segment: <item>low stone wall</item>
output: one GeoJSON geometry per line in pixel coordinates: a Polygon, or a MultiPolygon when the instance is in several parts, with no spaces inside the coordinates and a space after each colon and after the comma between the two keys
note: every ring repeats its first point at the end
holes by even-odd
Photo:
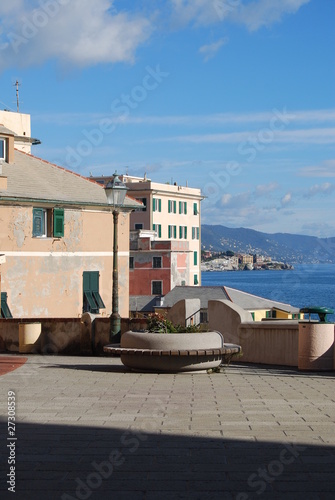
{"type": "MultiPolygon", "coordinates": [[[[26,319],[22,321],[18,319],[0,319],[0,352],[19,352],[19,335],[20,325],[24,324],[41,323],[41,333],[39,339],[32,347],[30,352],[35,353],[47,354],[78,355],[93,355],[91,354],[103,355],[103,347],[109,343],[109,335],[110,323],[109,318],[103,318],[96,315],[85,313],[82,318],[56,318],[26,319]]],[[[130,329],[139,330],[146,328],[146,320],[140,319],[129,320],[127,319],[122,319],[121,324],[122,333],[130,329]]]]}
{"type": "Polygon", "coordinates": [[[240,323],[238,330],[238,337],[242,350],[243,355],[240,361],[251,363],[259,363],[275,365],[294,366],[298,366],[298,354],[299,326],[298,322],[290,321],[267,321],[265,322],[256,322],[240,323]]]}
{"type": "Polygon", "coordinates": [[[233,359],[233,361],[238,361],[254,363],[273,364],[289,366],[298,366],[298,348],[299,328],[298,321],[283,320],[265,321],[256,322],[252,321],[251,314],[240,307],[226,300],[208,301],[209,328],[212,330],[218,330],[223,334],[225,342],[231,342],[242,346],[242,357],[233,359]]]}

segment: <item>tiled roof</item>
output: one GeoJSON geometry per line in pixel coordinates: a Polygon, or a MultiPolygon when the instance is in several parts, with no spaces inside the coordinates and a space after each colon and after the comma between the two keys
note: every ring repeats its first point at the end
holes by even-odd
{"type": "MultiPolygon", "coordinates": [[[[22,200],[27,199],[31,199],[72,204],[70,203],[93,206],[102,205],[107,206],[107,200],[103,186],[94,181],[90,180],[75,173],[36,157],[20,151],[15,150],[15,162],[10,164],[3,162],[2,175],[7,177],[7,190],[0,190],[0,199],[13,198],[22,200]]],[[[125,205],[134,207],[134,208],[142,206],[132,198],[127,196],[125,205]]]]}
{"type": "Polygon", "coordinates": [[[129,307],[132,312],[152,312],[157,305],[157,296],[145,296],[136,295],[132,296],[129,296],[129,307]]]}
{"type": "Polygon", "coordinates": [[[230,300],[226,292],[224,287],[214,286],[203,286],[199,287],[193,286],[177,286],[164,296],[163,307],[171,307],[179,301],[185,299],[191,299],[196,298],[200,299],[200,307],[207,310],[208,304],[208,300],[230,300]]]}
{"type": "Polygon", "coordinates": [[[246,310],[257,310],[270,309],[274,308],[279,309],[283,311],[297,313],[299,312],[299,308],[294,307],[288,304],[283,303],[275,301],[261,297],[253,295],[249,293],[232,288],[226,286],[225,289],[232,302],[236,304],[246,310]]]}
{"type": "Polygon", "coordinates": [[[5,127],[4,125],[0,124],[0,134],[8,135],[12,135],[13,136],[17,135],[16,133],[11,130],[5,127]]]}
{"type": "Polygon", "coordinates": [[[171,307],[179,301],[183,299],[189,299],[196,298],[200,299],[201,308],[207,309],[208,305],[208,300],[229,300],[242,308],[250,311],[276,308],[287,312],[298,313],[299,309],[288,304],[282,303],[254,295],[235,289],[227,287],[213,286],[214,287],[206,286],[195,287],[193,286],[177,286],[170,291],[164,298],[163,303],[163,307],[171,307]]]}

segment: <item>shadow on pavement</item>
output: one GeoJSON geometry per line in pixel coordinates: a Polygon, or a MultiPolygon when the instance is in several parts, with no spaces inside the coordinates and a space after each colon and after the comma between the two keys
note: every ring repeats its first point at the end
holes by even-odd
{"type": "MultiPolygon", "coordinates": [[[[156,500],[188,499],[195,500],[230,499],[245,500],[254,498],[277,499],[334,499],[335,483],[335,446],[307,445],[272,442],[260,442],[207,437],[192,435],[156,434],[149,415],[146,427],[142,432],[124,428],[109,428],[72,425],[53,425],[21,422],[17,423],[17,441],[2,439],[1,456],[3,464],[0,487],[6,493],[0,497],[29,500],[52,499],[72,500],[77,499],[156,500]],[[15,448],[15,472],[16,492],[13,497],[9,494],[6,475],[9,471],[8,458],[10,454],[8,443],[15,448]]],[[[7,436],[7,422],[1,421],[1,436],[7,436]]]]}

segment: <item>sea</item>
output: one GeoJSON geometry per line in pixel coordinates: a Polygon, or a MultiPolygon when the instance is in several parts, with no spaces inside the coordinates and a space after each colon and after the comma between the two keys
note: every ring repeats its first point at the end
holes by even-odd
{"type": "MultiPolygon", "coordinates": [[[[229,271],[203,271],[201,275],[202,286],[226,286],[244,291],[259,296],[273,300],[289,304],[296,307],[321,306],[330,308],[335,310],[335,264],[300,264],[294,266],[294,270],[273,270],[229,271]]],[[[327,321],[335,322],[335,313],[327,316],[327,321]]]]}

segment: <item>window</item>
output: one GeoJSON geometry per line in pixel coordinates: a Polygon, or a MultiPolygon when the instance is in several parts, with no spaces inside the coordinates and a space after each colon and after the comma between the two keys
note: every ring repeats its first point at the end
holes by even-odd
{"type": "Polygon", "coordinates": [[[134,269],[134,257],[129,257],[129,267],[130,269],[134,269]]]}
{"type": "Polygon", "coordinates": [[[98,314],[100,309],[105,307],[104,303],[99,293],[99,271],[83,271],[83,312],[89,312],[93,313],[98,314]]]}
{"type": "Polygon", "coordinates": [[[53,237],[58,238],[64,236],[64,209],[58,208],[51,209],[37,208],[33,208],[33,237],[53,237]]]}
{"type": "Polygon", "coordinates": [[[197,252],[198,251],[194,251],[194,264],[196,267],[198,263],[197,252]]]}
{"type": "Polygon", "coordinates": [[[13,317],[7,303],[7,293],[5,292],[1,292],[1,317],[6,319],[11,318],[13,317]]]}
{"type": "Polygon", "coordinates": [[[176,200],[168,200],[168,213],[176,213],[176,200]]]}
{"type": "Polygon", "coordinates": [[[194,285],[198,285],[199,284],[198,280],[198,276],[196,275],[194,275],[194,285]]]}
{"type": "Polygon", "coordinates": [[[143,229],[143,223],[135,223],[134,227],[136,231],[137,230],[143,229]]]}
{"type": "Polygon", "coordinates": [[[193,215],[198,215],[198,205],[199,204],[195,203],[193,205],[193,215]]]}
{"type": "Polygon", "coordinates": [[[152,295],[162,295],[162,281],[152,281],[152,295]]]}
{"type": "Polygon", "coordinates": [[[5,160],[6,158],[6,140],[4,138],[0,138],[0,160],[5,160]]]}
{"type": "Polygon", "coordinates": [[[192,227],[192,239],[196,239],[199,240],[199,227],[192,227]]]}
{"type": "Polygon", "coordinates": [[[147,209],[147,198],[136,198],[136,200],[140,202],[144,205],[141,210],[144,211],[148,210],[147,209]]]}
{"type": "Polygon", "coordinates": [[[187,214],[187,202],[185,202],[179,201],[179,214],[187,214]]]}
{"type": "Polygon", "coordinates": [[[168,238],[175,238],[176,240],[177,234],[177,226],[169,225],[168,228],[168,238]]]}
{"type": "Polygon", "coordinates": [[[179,229],[179,238],[182,239],[187,239],[187,226],[180,226],[179,229]]]}
{"type": "Polygon", "coordinates": [[[162,257],[153,257],[153,268],[162,268],[162,257]]]}
{"type": "Polygon", "coordinates": [[[160,239],[161,237],[161,224],[153,224],[153,229],[157,234],[160,239]]]}
{"type": "Polygon", "coordinates": [[[161,212],[161,199],[153,198],[153,211],[156,212],[161,212]]]}

